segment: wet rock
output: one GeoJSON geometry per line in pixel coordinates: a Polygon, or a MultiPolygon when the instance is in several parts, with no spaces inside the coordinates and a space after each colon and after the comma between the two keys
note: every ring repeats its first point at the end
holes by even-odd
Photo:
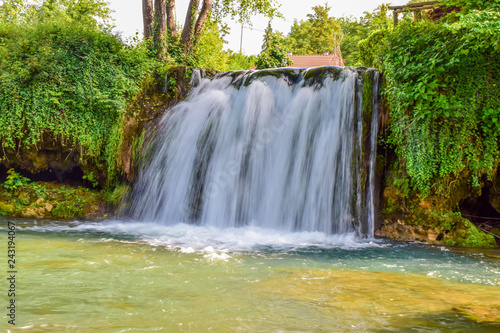
{"type": "Polygon", "coordinates": [[[22,217],[31,218],[44,218],[45,216],[45,208],[43,207],[28,207],[20,213],[22,217]]]}
{"type": "Polygon", "coordinates": [[[425,242],[433,244],[442,244],[441,239],[443,238],[442,234],[439,229],[435,228],[427,228],[421,225],[412,225],[404,224],[401,220],[397,220],[396,223],[392,222],[386,219],[379,229],[375,231],[375,235],[380,237],[384,237],[399,241],[408,241],[425,242]]]}
{"type": "Polygon", "coordinates": [[[399,241],[422,242],[432,244],[454,246],[469,247],[492,248],[497,246],[494,237],[481,231],[469,221],[454,214],[446,214],[440,215],[438,219],[434,214],[429,214],[428,219],[424,221],[420,220],[415,221],[408,218],[405,220],[395,220],[385,219],[379,229],[375,231],[375,235],[388,238],[399,241]]]}

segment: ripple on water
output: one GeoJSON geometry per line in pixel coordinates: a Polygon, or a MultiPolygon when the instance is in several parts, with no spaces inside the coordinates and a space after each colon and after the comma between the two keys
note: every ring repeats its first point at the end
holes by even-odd
{"type": "Polygon", "coordinates": [[[223,230],[182,225],[170,227],[115,221],[117,222],[34,225],[26,223],[18,229],[18,237],[22,239],[23,269],[23,285],[30,297],[21,295],[23,326],[33,326],[26,331],[46,331],[113,332],[135,330],[179,331],[179,323],[183,324],[181,330],[202,331],[291,331],[336,332],[422,330],[488,332],[498,328],[499,292],[499,261],[490,257],[436,247],[356,239],[350,236],[336,237],[307,233],[289,234],[252,227],[235,230],[223,230]]]}

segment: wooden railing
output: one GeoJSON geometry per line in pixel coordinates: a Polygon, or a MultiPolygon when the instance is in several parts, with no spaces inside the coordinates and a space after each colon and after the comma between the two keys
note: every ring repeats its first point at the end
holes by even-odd
{"type": "Polygon", "coordinates": [[[416,3],[399,6],[390,6],[389,9],[394,11],[393,12],[394,26],[396,26],[398,21],[398,14],[410,11],[414,13],[415,17],[418,16],[418,12],[419,14],[421,10],[430,9],[434,7],[434,5],[438,3],[438,1],[427,1],[429,2],[416,3]]]}

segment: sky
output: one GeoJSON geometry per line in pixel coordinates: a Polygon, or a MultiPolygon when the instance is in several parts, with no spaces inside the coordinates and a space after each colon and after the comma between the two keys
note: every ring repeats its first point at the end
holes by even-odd
{"type": "MultiPolygon", "coordinates": [[[[280,11],[286,19],[273,19],[272,24],[273,30],[282,32],[286,35],[290,30],[293,23],[294,19],[303,20],[307,19],[307,14],[312,13],[312,7],[318,5],[324,5],[326,2],[330,8],[331,6],[330,15],[336,17],[346,16],[361,17],[365,11],[371,12],[380,4],[389,2],[393,5],[401,5],[407,3],[409,0],[331,0],[327,1],[323,0],[278,0],[277,2],[281,4],[280,11]]],[[[109,0],[111,9],[115,11],[114,15],[116,28],[115,31],[120,33],[123,38],[133,37],[137,32],[141,37],[143,24],[142,21],[142,0],[109,0]]],[[[244,26],[243,35],[242,52],[247,55],[258,55],[261,49],[264,31],[268,23],[268,19],[261,16],[256,16],[252,18],[252,27],[244,26]]],[[[241,25],[236,22],[227,21],[231,29],[229,34],[225,38],[228,42],[223,49],[230,49],[234,51],[239,51],[240,47],[241,31],[241,25]]],[[[183,25],[189,0],[176,0],[177,14],[177,23],[183,25]]]]}

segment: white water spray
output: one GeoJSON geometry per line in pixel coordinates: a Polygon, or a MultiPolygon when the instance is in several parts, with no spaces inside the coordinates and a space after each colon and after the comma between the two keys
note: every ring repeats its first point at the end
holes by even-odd
{"type": "MultiPolygon", "coordinates": [[[[374,172],[369,172],[367,185],[361,184],[362,164],[362,118],[361,77],[357,70],[347,68],[326,67],[306,70],[276,70],[226,73],[212,80],[204,79],[192,90],[188,99],[169,110],[162,120],[151,159],[141,172],[132,196],[132,209],[127,213],[136,219],[167,224],[182,222],[222,228],[248,225],[290,231],[314,231],[337,234],[355,233],[373,236],[373,184],[374,172]]],[[[370,150],[366,155],[375,159],[376,133],[372,137],[370,150]]],[[[374,111],[373,122],[379,120],[374,111]]],[[[369,162],[370,171],[376,163],[369,162]]],[[[376,132],[376,125],[372,125],[371,130],[376,132]]]]}

